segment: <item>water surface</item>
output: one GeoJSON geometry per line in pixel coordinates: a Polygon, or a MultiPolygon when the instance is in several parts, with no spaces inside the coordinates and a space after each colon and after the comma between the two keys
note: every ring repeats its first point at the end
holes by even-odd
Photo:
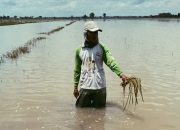
{"type": "MultiPolygon", "coordinates": [[[[31,53],[21,56],[18,60],[14,61],[6,60],[0,67],[0,129],[5,130],[61,130],[85,130],[89,129],[100,130],[179,130],[180,112],[180,68],[180,46],[179,42],[180,28],[180,23],[176,20],[163,21],[155,20],[112,20],[108,21],[97,21],[103,32],[99,33],[99,41],[107,46],[120,65],[122,69],[127,75],[140,77],[142,79],[143,91],[145,102],[141,102],[139,97],[139,102],[134,111],[134,105],[124,112],[122,109],[122,102],[123,96],[119,78],[105,66],[107,83],[107,107],[103,109],[95,109],[91,108],[85,109],[76,109],[74,105],[75,99],[72,94],[73,92],[73,73],[75,49],[83,44],[83,21],[78,21],[60,31],[48,36],[46,40],[39,41],[35,47],[31,51],[31,53]]],[[[29,24],[0,27],[0,53],[2,54],[14,48],[22,45],[31,38],[38,36],[40,32],[47,32],[59,26],[64,26],[68,21],[54,22],[29,24]]]]}

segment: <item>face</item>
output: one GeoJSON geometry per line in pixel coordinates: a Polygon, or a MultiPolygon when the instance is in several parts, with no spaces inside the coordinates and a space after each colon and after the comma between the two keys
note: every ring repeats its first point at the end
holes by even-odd
{"type": "Polygon", "coordinates": [[[88,41],[92,42],[93,43],[97,43],[98,41],[98,31],[92,32],[88,31],[87,33],[87,37],[88,41]]]}

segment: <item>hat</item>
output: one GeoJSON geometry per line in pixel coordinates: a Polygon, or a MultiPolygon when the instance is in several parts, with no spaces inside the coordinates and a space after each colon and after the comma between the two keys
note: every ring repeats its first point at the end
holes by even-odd
{"type": "Polygon", "coordinates": [[[94,21],[89,21],[85,23],[84,26],[84,30],[87,31],[93,32],[97,31],[101,31],[102,33],[102,31],[97,25],[94,21]]]}

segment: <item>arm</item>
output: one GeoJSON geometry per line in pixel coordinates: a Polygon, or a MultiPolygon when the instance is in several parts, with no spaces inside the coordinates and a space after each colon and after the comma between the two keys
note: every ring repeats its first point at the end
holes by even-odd
{"type": "Polygon", "coordinates": [[[79,55],[81,47],[80,49],[79,47],[76,51],[75,57],[75,61],[74,76],[74,92],[73,93],[76,98],[77,98],[79,94],[78,90],[78,86],[80,77],[81,69],[81,64],[82,62],[79,55]]]}
{"type": "Polygon", "coordinates": [[[121,69],[115,59],[112,55],[108,49],[108,48],[103,45],[100,44],[101,48],[102,46],[103,52],[103,60],[106,65],[114,72],[118,75],[116,76],[118,76],[124,81],[122,82],[126,82],[128,78],[126,75],[124,75],[121,69]]]}
{"type": "Polygon", "coordinates": [[[103,50],[103,60],[106,65],[114,72],[119,76],[123,73],[122,72],[119,66],[114,58],[108,49],[108,48],[103,45],[100,44],[103,50]]]}

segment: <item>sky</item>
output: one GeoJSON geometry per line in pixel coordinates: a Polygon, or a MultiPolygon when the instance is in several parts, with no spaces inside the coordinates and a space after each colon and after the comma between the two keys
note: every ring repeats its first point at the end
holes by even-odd
{"type": "Polygon", "coordinates": [[[0,16],[4,16],[2,15],[9,16],[32,16],[37,17],[35,16],[52,17],[63,17],[78,16],[82,16],[86,14],[88,17],[91,12],[94,12],[95,16],[102,16],[104,12],[108,16],[141,16],[156,15],[160,13],[165,13],[169,12],[173,14],[177,14],[180,13],[180,0],[0,0],[0,16]]]}

